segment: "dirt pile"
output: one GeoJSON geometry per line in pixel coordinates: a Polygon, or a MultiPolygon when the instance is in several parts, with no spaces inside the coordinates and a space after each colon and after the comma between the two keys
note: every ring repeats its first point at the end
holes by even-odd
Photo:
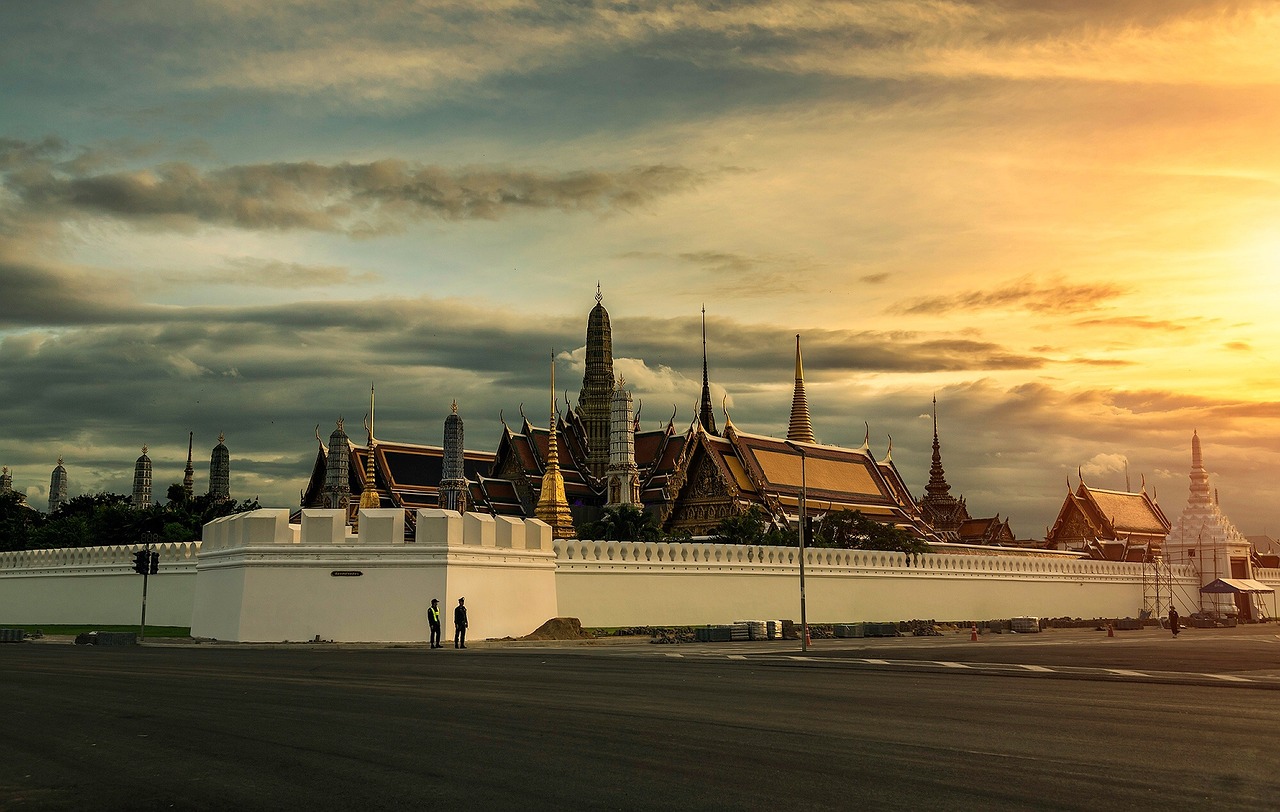
{"type": "Polygon", "coordinates": [[[583,630],[579,619],[572,617],[557,617],[549,620],[533,632],[518,639],[535,641],[552,640],[568,640],[589,639],[593,637],[591,633],[583,630]]]}

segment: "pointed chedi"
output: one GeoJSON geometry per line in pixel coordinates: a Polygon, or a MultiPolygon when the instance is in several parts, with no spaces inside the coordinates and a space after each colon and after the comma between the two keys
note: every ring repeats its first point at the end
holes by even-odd
{"type": "Polygon", "coordinates": [[[552,527],[553,538],[573,538],[576,533],[565,491],[564,481],[559,464],[559,453],[557,445],[557,427],[558,417],[555,398],[554,367],[554,352],[551,361],[551,405],[546,468],[542,478],[540,494],[535,510],[535,517],[552,527]]]}

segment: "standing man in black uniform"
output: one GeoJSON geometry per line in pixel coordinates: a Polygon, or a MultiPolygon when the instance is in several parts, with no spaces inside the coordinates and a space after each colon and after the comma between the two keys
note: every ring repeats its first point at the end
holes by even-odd
{"type": "Polygon", "coordinates": [[[455,638],[454,642],[455,648],[465,649],[465,637],[468,624],[467,610],[464,604],[464,598],[459,598],[458,605],[455,607],[454,616],[455,638]]]}
{"type": "Polygon", "coordinates": [[[441,637],[441,628],[440,613],[438,603],[438,599],[433,598],[427,614],[430,628],[430,647],[433,649],[442,648],[441,637]]]}

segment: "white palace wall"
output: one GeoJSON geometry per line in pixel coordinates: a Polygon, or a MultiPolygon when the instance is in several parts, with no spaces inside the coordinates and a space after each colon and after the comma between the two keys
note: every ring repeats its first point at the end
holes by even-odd
{"type": "Polygon", "coordinates": [[[459,597],[465,597],[469,612],[468,636],[474,639],[525,635],[556,614],[554,557],[549,526],[535,520],[525,522],[480,514],[433,510],[418,511],[415,542],[404,542],[405,518],[401,509],[361,509],[358,536],[343,524],[343,510],[303,510],[301,525],[289,525],[287,510],[260,510],[219,519],[206,526],[196,579],[192,636],[235,641],[302,641],[309,640],[406,642],[427,640],[426,612],[432,598],[439,598],[445,627],[451,635],[453,611],[459,597]]]}
{"type": "MultiPolygon", "coordinates": [[[[544,523],[436,510],[418,511],[414,540],[404,539],[404,514],[398,509],[361,510],[359,535],[344,525],[341,511],[304,510],[301,525],[288,523],[288,510],[253,510],[207,524],[202,542],[159,545],[160,573],[149,580],[147,621],[155,625],[190,626],[194,636],[233,641],[279,642],[308,640],[413,642],[427,639],[426,610],[432,596],[440,599],[446,637],[452,634],[452,611],[459,597],[466,597],[473,639],[525,635],[553,616],[577,616],[586,626],[694,625],[752,618],[799,618],[799,554],[795,548],[686,543],[553,540],[544,523]]],[[[1143,565],[1010,554],[987,555],[931,553],[911,558],[899,553],[807,549],[805,563],[808,616],[811,622],[897,621],[906,619],[981,620],[1025,615],[1092,618],[1137,616],[1143,605],[1143,565]]],[[[130,624],[138,622],[142,579],[131,571],[133,546],[0,553],[0,624],[130,624]]],[[[1199,585],[1192,567],[1173,567],[1175,593],[1195,596],[1199,585]]],[[[1280,570],[1256,571],[1257,580],[1280,587],[1280,570]]]]}
{"type": "MultiPolygon", "coordinates": [[[[809,622],[897,621],[906,619],[979,620],[1029,615],[1047,617],[1136,617],[1143,606],[1142,565],[1135,564],[1012,555],[967,555],[927,554],[910,558],[903,553],[812,549],[805,550],[806,606],[809,622]]],[[[579,617],[586,626],[687,625],[728,622],[746,618],[799,618],[799,551],[795,548],[690,543],[555,541],[558,567],[557,590],[560,615],[579,617]]],[[[1193,569],[1181,566],[1174,571],[1175,586],[1193,593],[1199,587],[1193,569]]]]}
{"type": "MultiPolygon", "coordinates": [[[[0,623],[36,627],[42,624],[77,624],[126,625],[140,623],[143,577],[133,571],[133,555],[142,545],[33,550],[0,553],[0,623]]],[[[152,548],[160,555],[158,574],[147,577],[147,624],[185,627],[191,624],[199,542],[153,544],[152,548]]]]}

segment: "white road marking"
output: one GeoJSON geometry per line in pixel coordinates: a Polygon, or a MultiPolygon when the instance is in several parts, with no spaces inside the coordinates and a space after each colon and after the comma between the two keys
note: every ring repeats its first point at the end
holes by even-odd
{"type": "Polygon", "coordinates": [[[935,661],[936,665],[941,665],[949,668],[966,669],[972,668],[971,666],[963,663],[942,661],[935,661]]]}
{"type": "Polygon", "coordinates": [[[677,658],[683,658],[684,655],[677,653],[666,653],[665,656],[677,658]]]}
{"type": "Polygon", "coordinates": [[[865,659],[862,661],[868,664],[883,665],[889,665],[890,661],[885,660],[881,659],[865,659]]]}
{"type": "Polygon", "coordinates": [[[1040,672],[1053,673],[1053,669],[1036,665],[1020,665],[1020,667],[1026,670],[1036,672],[1040,672]]]}
{"type": "Polygon", "coordinates": [[[1251,682],[1252,680],[1245,678],[1231,675],[1217,674],[1204,674],[1204,676],[1225,681],[1242,682],[1251,682]]]}
{"type": "Polygon", "coordinates": [[[800,661],[809,661],[814,659],[808,656],[790,656],[788,659],[800,661]]]}
{"type": "Polygon", "coordinates": [[[748,658],[743,655],[727,655],[727,658],[733,660],[745,660],[748,658]]]}
{"type": "Polygon", "coordinates": [[[1148,677],[1149,675],[1145,673],[1136,671],[1117,669],[1103,669],[1109,672],[1120,676],[1141,677],[1148,677]]]}

